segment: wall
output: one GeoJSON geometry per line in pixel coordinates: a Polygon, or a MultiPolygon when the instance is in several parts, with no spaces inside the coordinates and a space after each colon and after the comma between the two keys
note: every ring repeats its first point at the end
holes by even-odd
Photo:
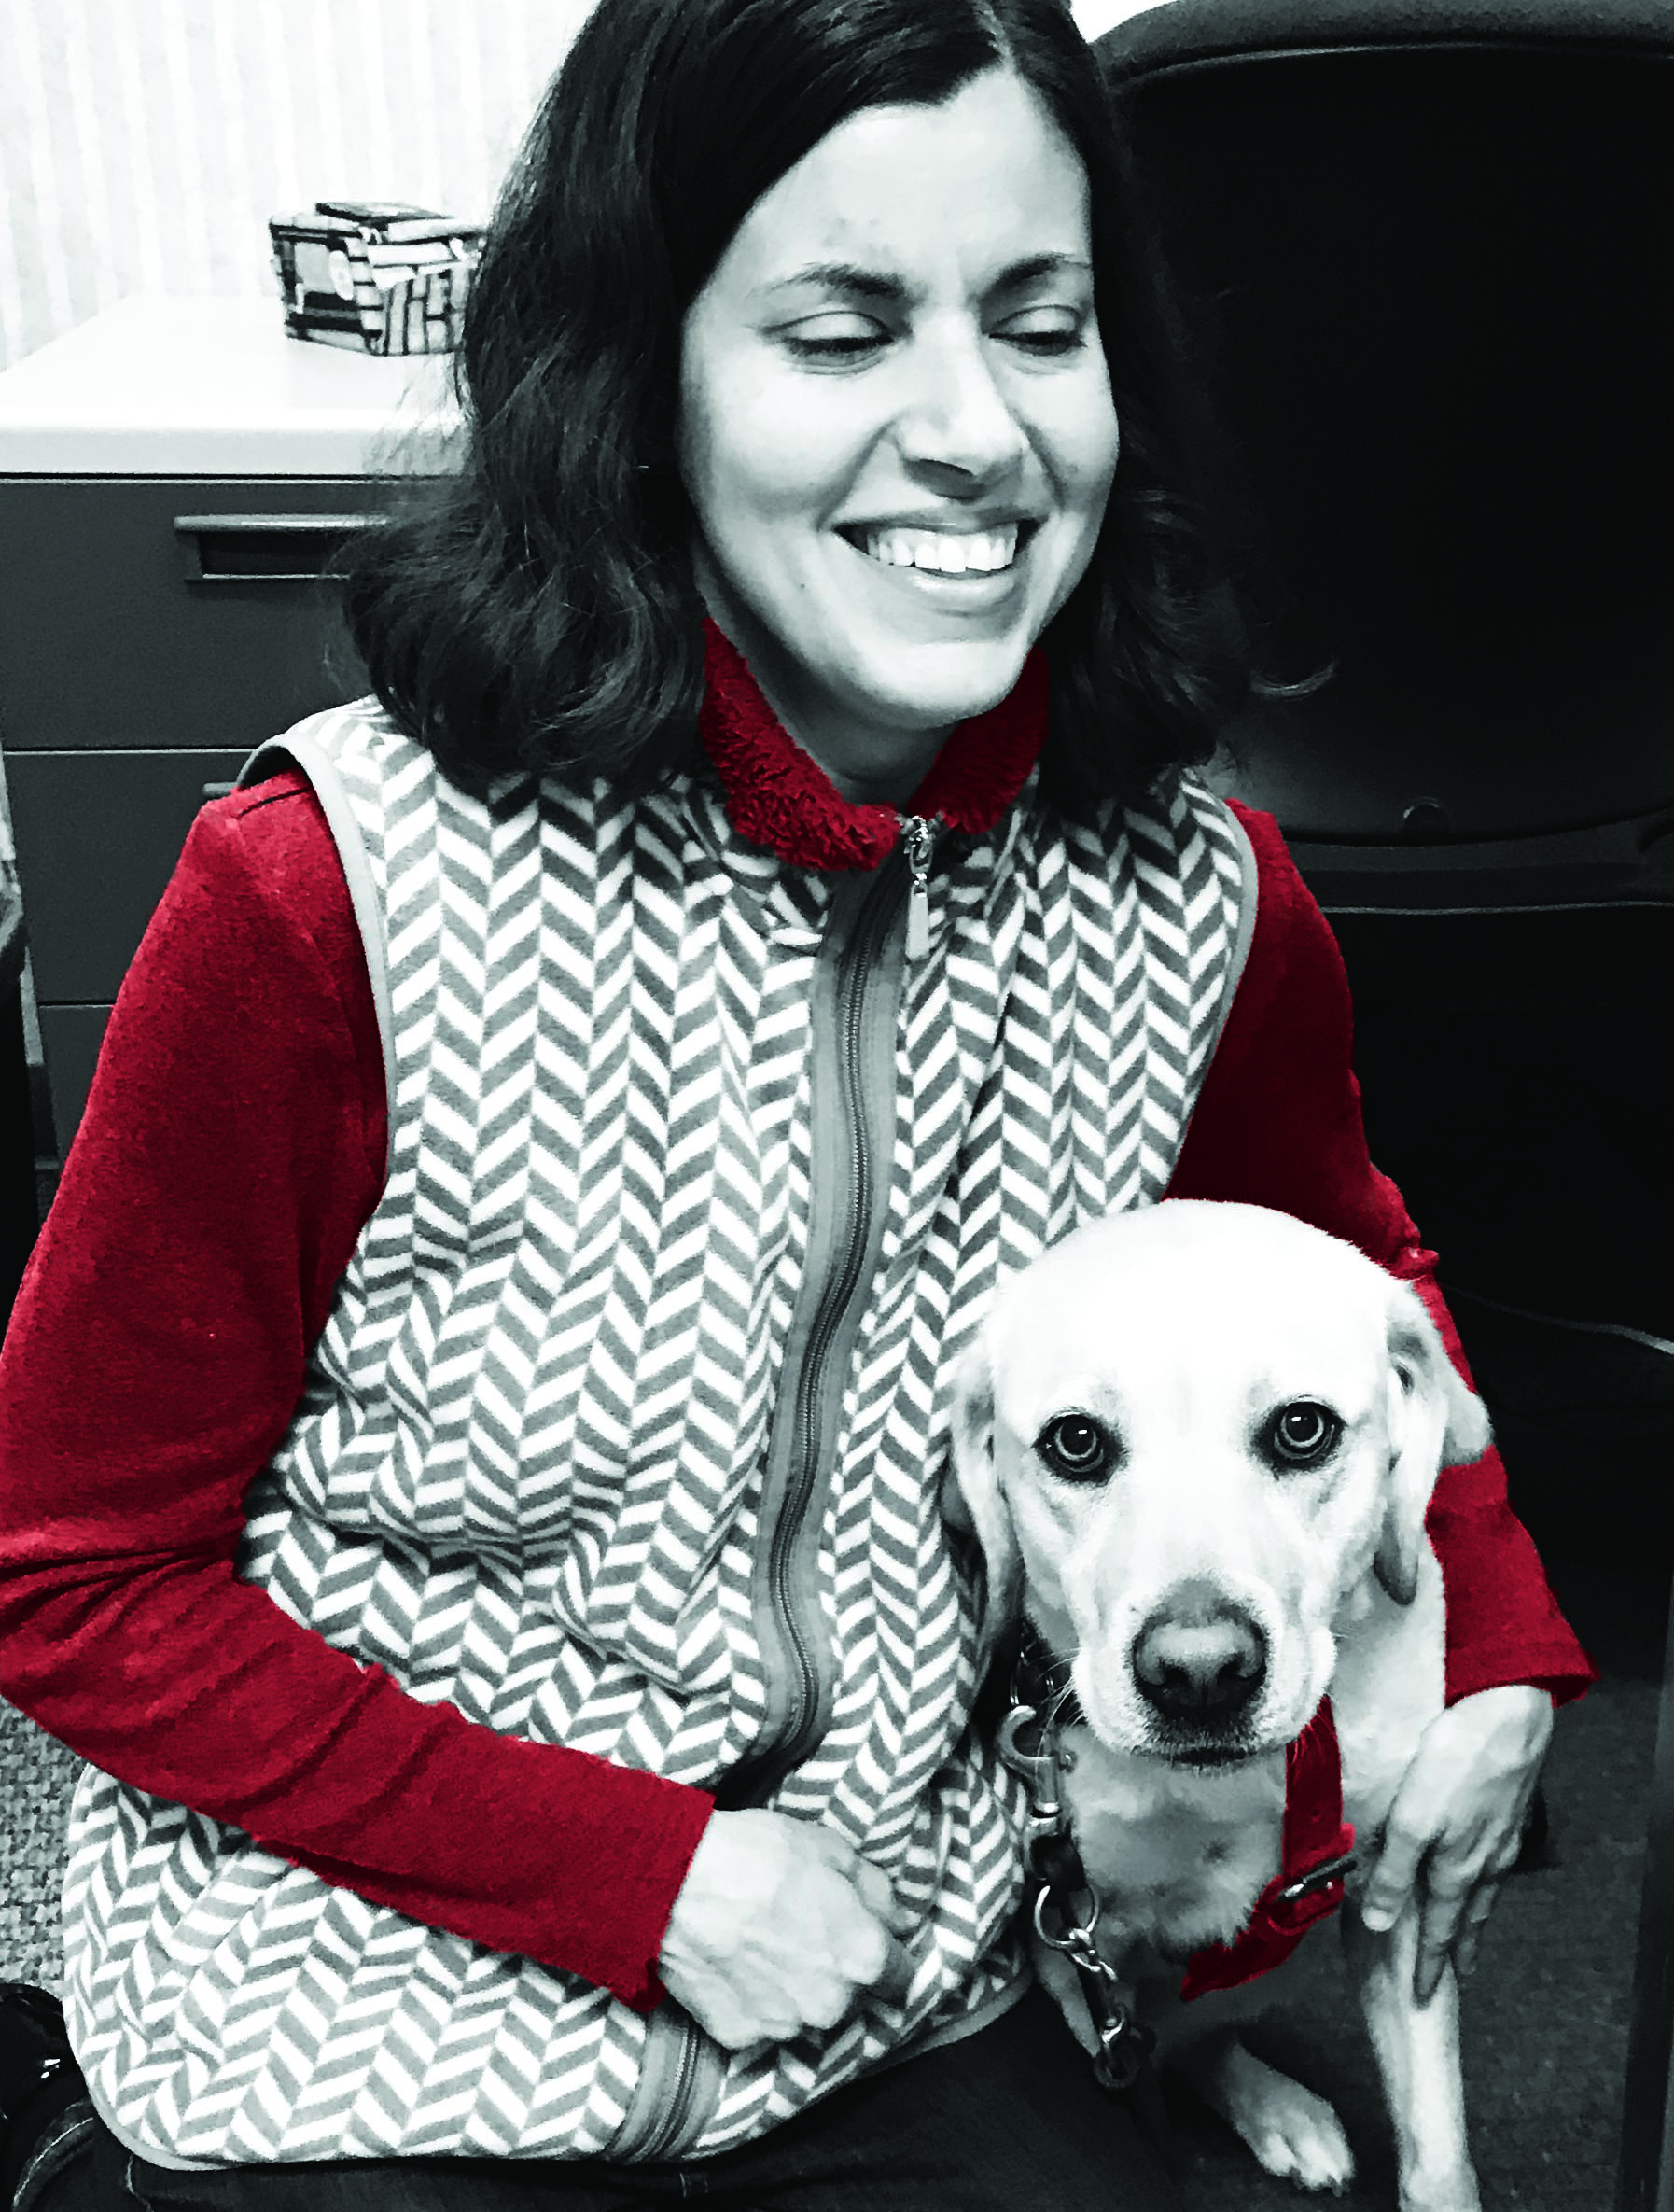
{"type": "MultiPolygon", "coordinates": [[[[565,51],[592,0],[0,0],[0,369],[132,292],[253,294],[271,292],[266,217],[331,197],[406,199],[464,216],[483,215],[544,83],[565,51]]],[[[1077,20],[1090,37],[1138,8],[1125,0],[1073,0],[1077,20]]]]}
{"type": "Polygon", "coordinates": [[[406,199],[467,216],[484,212],[541,89],[587,12],[588,0],[0,0],[0,366],[133,292],[258,294],[272,291],[266,218],[325,197],[406,199]]]}

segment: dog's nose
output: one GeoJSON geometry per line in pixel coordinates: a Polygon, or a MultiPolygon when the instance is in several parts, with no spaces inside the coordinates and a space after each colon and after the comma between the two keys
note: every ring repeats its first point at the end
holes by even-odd
{"type": "Polygon", "coordinates": [[[1252,1616],[1212,1589],[1187,1585],[1150,1618],[1134,1644],[1131,1664],[1140,1694],[1169,1720],[1221,1725],[1236,1717],[1251,1701],[1264,1679],[1267,1659],[1266,1639],[1252,1616]]]}

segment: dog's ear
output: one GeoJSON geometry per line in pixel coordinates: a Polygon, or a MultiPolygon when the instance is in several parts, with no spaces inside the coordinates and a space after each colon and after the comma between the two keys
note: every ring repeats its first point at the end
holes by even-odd
{"type": "Polygon", "coordinates": [[[1384,1522],[1374,1562],[1374,1573],[1386,1592],[1398,1603],[1410,1604],[1416,1595],[1426,1513],[1436,1478],[1443,1467],[1476,1460],[1490,1441],[1490,1423],[1482,1401],[1469,1390],[1445,1351],[1441,1336],[1416,1292],[1402,1284],[1393,1288],[1388,1313],[1390,1455],[1384,1522]]]}
{"type": "Polygon", "coordinates": [[[974,1539],[983,1562],[985,1595],[978,1634],[978,1676],[984,1674],[997,1641],[1016,1613],[1021,1592],[1021,1558],[996,1464],[993,1379],[985,1344],[981,1335],[956,1372],[952,1425],[951,1477],[944,1487],[942,1510],[950,1525],[974,1539]]]}

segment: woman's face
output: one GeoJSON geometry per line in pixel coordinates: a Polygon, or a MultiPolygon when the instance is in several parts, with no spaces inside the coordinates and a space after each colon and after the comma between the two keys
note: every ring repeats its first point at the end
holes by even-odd
{"type": "Polygon", "coordinates": [[[998,68],[972,81],[943,105],[872,107],[842,123],[760,198],[745,219],[686,319],[681,364],[680,469],[698,520],[697,576],[710,612],[742,651],[788,728],[851,797],[900,799],[910,793],[953,723],[996,706],[1014,686],[1027,652],[1084,572],[1098,533],[1117,460],[1118,429],[1094,307],[1086,179],[1078,157],[1029,87],[998,68]]]}

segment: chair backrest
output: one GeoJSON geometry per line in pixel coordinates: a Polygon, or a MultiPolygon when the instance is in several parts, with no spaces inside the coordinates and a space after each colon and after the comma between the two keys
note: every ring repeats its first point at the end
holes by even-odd
{"type": "Polygon", "coordinates": [[[1669,158],[1674,133],[1674,10],[1666,0],[1177,0],[1115,27],[1096,47],[1123,103],[1142,187],[1188,302],[1207,308],[1209,386],[1264,525],[1288,601],[1266,640],[1270,671],[1290,678],[1334,661],[1336,677],[1314,696],[1265,710],[1233,737],[1244,766],[1235,785],[1300,836],[1354,842],[1526,836],[1627,819],[1674,802],[1674,511],[1669,158]]]}

